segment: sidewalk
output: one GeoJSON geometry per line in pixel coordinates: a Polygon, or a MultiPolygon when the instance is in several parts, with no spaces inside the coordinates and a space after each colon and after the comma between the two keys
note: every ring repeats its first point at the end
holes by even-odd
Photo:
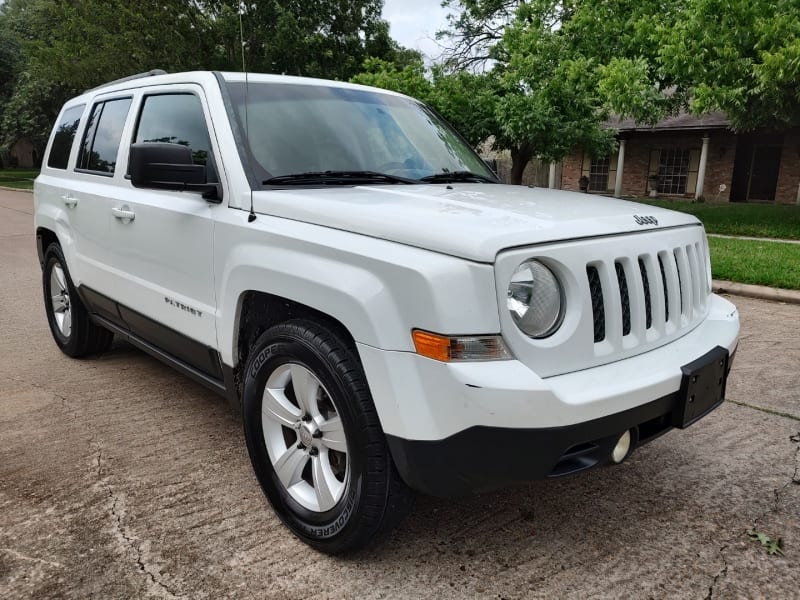
{"type": "Polygon", "coordinates": [[[769,238],[745,236],[739,236],[707,233],[708,237],[729,239],[746,240],[750,241],[769,242],[796,244],[800,244],[800,240],[773,238],[769,238]]]}

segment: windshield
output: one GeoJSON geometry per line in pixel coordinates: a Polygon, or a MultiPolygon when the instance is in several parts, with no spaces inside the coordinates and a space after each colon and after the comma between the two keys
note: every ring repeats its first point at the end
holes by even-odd
{"type": "MultiPolygon", "coordinates": [[[[384,93],[324,86],[284,83],[250,83],[247,92],[247,128],[245,128],[245,82],[227,82],[235,117],[246,140],[245,147],[253,181],[258,183],[283,176],[327,171],[348,172],[364,171],[392,175],[413,180],[449,172],[471,172],[496,182],[494,174],[454,130],[427,107],[413,100],[384,93]]],[[[262,187],[273,187],[267,181],[262,187]]]]}

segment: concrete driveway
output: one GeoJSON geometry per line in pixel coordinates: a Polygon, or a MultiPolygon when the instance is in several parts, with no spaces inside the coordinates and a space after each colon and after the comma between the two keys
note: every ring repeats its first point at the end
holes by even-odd
{"type": "Polygon", "coordinates": [[[0,191],[0,598],[432,598],[800,598],[800,307],[737,298],[744,329],[728,391],[729,402],[689,430],[672,432],[638,451],[622,466],[456,501],[420,497],[412,515],[384,541],[351,558],[329,558],[296,541],[273,515],[251,472],[240,426],[223,400],[124,343],[104,356],[79,362],[64,357],[52,342],[45,321],[32,226],[32,195],[0,191]],[[785,556],[771,556],[745,533],[752,528],[784,541],[785,556]]]}

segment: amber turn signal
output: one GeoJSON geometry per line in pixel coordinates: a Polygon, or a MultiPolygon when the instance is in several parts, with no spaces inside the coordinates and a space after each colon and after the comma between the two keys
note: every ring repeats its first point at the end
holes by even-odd
{"type": "Polygon", "coordinates": [[[422,330],[416,329],[411,332],[417,354],[443,362],[466,361],[504,360],[512,359],[512,356],[499,335],[477,336],[446,336],[429,332],[422,330]]]}

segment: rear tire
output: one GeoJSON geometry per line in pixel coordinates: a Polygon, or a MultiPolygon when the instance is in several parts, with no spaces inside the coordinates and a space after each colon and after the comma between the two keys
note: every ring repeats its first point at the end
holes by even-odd
{"type": "Polygon", "coordinates": [[[253,467],[264,492],[281,520],[303,541],[322,552],[334,554],[360,549],[381,533],[391,529],[410,511],[414,495],[401,479],[393,463],[371,396],[362,367],[353,347],[327,328],[310,320],[294,320],[272,327],[259,337],[250,353],[244,374],[243,407],[244,430],[253,467]]]}
{"type": "Polygon", "coordinates": [[[109,348],[113,340],[113,333],[104,328],[93,323],[73,284],[59,243],[51,243],[45,253],[43,276],[43,289],[45,308],[51,333],[58,347],[68,356],[77,358],[105,351],[109,348]]]}

